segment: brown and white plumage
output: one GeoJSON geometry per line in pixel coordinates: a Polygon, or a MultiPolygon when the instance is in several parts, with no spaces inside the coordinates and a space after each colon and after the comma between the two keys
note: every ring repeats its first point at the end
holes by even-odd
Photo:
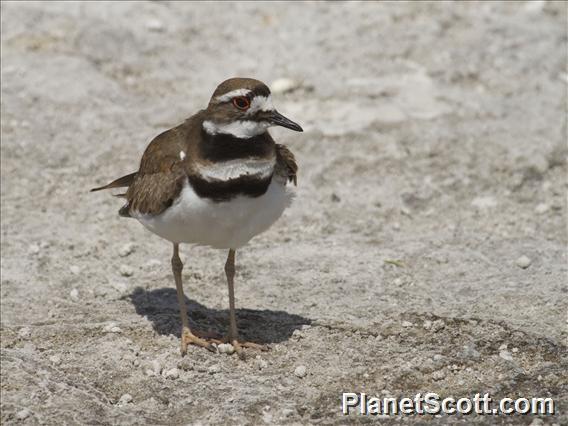
{"type": "MultiPolygon", "coordinates": [[[[127,186],[125,205],[119,211],[120,215],[135,218],[152,232],[174,243],[174,257],[172,261],[179,297],[181,289],[181,265],[178,254],[179,243],[207,245],[216,248],[230,249],[226,270],[231,296],[232,282],[230,261],[234,262],[234,251],[244,245],[252,238],[270,227],[280,216],[291,201],[292,193],[286,188],[288,181],[296,184],[298,167],[291,151],[283,145],[276,144],[266,129],[277,124],[297,131],[302,131],[300,126],[284,117],[274,109],[269,88],[258,80],[235,78],[221,83],[215,91],[206,109],[200,111],[181,124],[157,136],[147,147],[142,157],[138,171],[122,177],[93,191],[127,186]]],[[[185,309],[180,298],[185,334],[189,343],[205,344],[190,332],[183,313],[185,309]]],[[[231,308],[231,335],[236,336],[234,308],[231,308]]],[[[182,338],[182,353],[186,350],[182,338]]]]}

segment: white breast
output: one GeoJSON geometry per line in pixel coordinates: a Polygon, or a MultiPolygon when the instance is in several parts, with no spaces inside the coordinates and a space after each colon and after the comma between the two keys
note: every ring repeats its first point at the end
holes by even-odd
{"type": "Polygon", "coordinates": [[[292,199],[292,194],[286,187],[284,183],[276,179],[272,179],[266,193],[258,197],[238,196],[228,201],[222,202],[216,202],[209,199],[199,197],[194,191],[190,184],[186,181],[180,195],[173,205],[159,215],[134,215],[144,226],[152,232],[172,242],[206,245],[216,248],[226,249],[231,248],[236,249],[241,247],[254,237],[268,229],[281,215],[292,199]]]}
{"type": "Polygon", "coordinates": [[[247,160],[239,159],[214,163],[204,166],[200,166],[196,169],[200,175],[207,180],[225,180],[236,179],[243,176],[256,176],[263,179],[269,177],[273,172],[276,160],[274,157],[270,159],[251,159],[247,160]]]}

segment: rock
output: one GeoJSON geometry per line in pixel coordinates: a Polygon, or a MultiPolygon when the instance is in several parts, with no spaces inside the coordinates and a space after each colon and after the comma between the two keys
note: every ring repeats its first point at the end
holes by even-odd
{"type": "Polygon", "coordinates": [[[307,370],[305,366],[302,365],[295,368],[294,373],[297,377],[302,378],[306,376],[307,374],[307,370]]]}
{"type": "Polygon", "coordinates": [[[437,370],[432,374],[432,378],[437,381],[442,380],[444,379],[446,375],[445,374],[443,370],[437,370]]]}
{"type": "Polygon", "coordinates": [[[528,268],[531,265],[532,261],[531,259],[524,255],[522,255],[515,261],[516,265],[521,268],[524,269],[528,268]]]}
{"type": "Polygon", "coordinates": [[[435,332],[437,332],[445,328],[445,324],[442,320],[438,319],[439,320],[435,320],[432,324],[432,330],[435,332]]]}
{"type": "Polygon", "coordinates": [[[255,365],[257,366],[258,370],[261,370],[267,367],[268,365],[268,363],[259,356],[261,355],[258,355],[255,360],[255,365]]]}
{"type": "Polygon", "coordinates": [[[119,256],[121,257],[125,257],[131,254],[135,251],[135,245],[132,243],[126,243],[128,244],[124,244],[119,250],[119,256]]]}
{"type": "Polygon", "coordinates": [[[69,267],[70,272],[75,275],[78,275],[80,272],[81,271],[79,267],[75,265],[73,265],[69,267]]]}
{"type": "Polygon", "coordinates": [[[161,265],[162,263],[160,260],[156,259],[151,259],[145,264],[145,268],[149,270],[154,269],[155,269],[161,265]]]}
{"type": "Polygon", "coordinates": [[[109,322],[108,324],[103,327],[103,332],[108,333],[122,332],[118,326],[118,323],[114,322],[109,322]],[[120,331],[112,331],[115,330],[117,329],[120,331]]]}
{"type": "Polygon", "coordinates": [[[211,374],[216,374],[220,372],[221,370],[220,366],[217,364],[213,365],[208,368],[208,373],[211,374]]]}
{"type": "Polygon", "coordinates": [[[120,266],[119,271],[121,275],[125,277],[129,277],[133,275],[134,273],[134,271],[132,267],[123,264],[123,265],[120,266]]]}
{"type": "Polygon", "coordinates": [[[173,368],[169,370],[168,370],[163,373],[163,375],[165,378],[174,380],[178,378],[179,378],[179,371],[177,368],[173,368]]]}
{"type": "Polygon", "coordinates": [[[272,93],[281,94],[288,93],[298,89],[301,85],[300,82],[290,78],[280,78],[270,83],[270,88],[272,93]]]}
{"type": "Polygon", "coordinates": [[[548,204],[544,203],[539,203],[535,208],[535,213],[539,214],[543,214],[549,211],[550,210],[550,206],[548,204]]]}
{"type": "Polygon", "coordinates": [[[40,251],[40,246],[37,244],[31,244],[28,249],[28,253],[32,255],[35,255],[39,253],[40,251]]]}
{"type": "Polygon", "coordinates": [[[59,365],[61,362],[61,358],[57,355],[53,355],[49,357],[49,361],[53,364],[55,365],[59,365]]]}
{"type": "Polygon", "coordinates": [[[425,320],[423,324],[423,328],[427,330],[430,330],[432,327],[432,321],[428,320],[425,320]]]}
{"type": "Polygon", "coordinates": [[[77,301],[79,300],[79,291],[75,288],[70,291],[69,295],[72,300],[77,301]]]}
{"type": "Polygon", "coordinates": [[[155,359],[151,363],[151,368],[155,375],[160,375],[162,368],[159,361],[155,359]]]}
{"type": "Polygon", "coordinates": [[[22,327],[18,332],[18,337],[22,339],[29,339],[31,336],[31,331],[29,327],[22,327]]]}
{"type": "Polygon", "coordinates": [[[224,344],[219,344],[217,347],[218,352],[221,353],[227,354],[229,355],[234,353],[235,352],[235,348],[231,344],[227,343],[222,343],[224,344]]]}
{"type": "Polygon", "coordinates": [[[157,19],[151,19],[147,21],[146,20],[145,26],[147,30],[154,32],[163,32],[165,28],[163,22],[157,19]]]}
{"type": "Polygon", "coordinates": [[[493,208],[497,206],[497,201],[494,197],[490,196],[485,196],[481,197],[477,197],[471,201],[471,206],[479,210],[487,210],[493,208]]]}
{"type": "Polygon", "coordinates": [[[513,361],[512,353],[506,350],[503,350],[499,352],[499,356],[504,359],[508,361],[513,361]]]}
{"type": "Polygon", "coordinates": [[[294,415],[296,411],[296,410],[288,408],[286,408],[282,410],[282,417],[284,418],[288,418],[294,415]]]}
{"type": "Polygon", "coordinates": [[[465,345],[462,354],[463,357],[469,359],[477,359],[481,356],[480,352],[476,350],[474,346],[472,344],[468,345],[465,345]]]}
{"type": "Polygon", "coordinates": [[[133,401],[133,397],[130,394],[126,393],[121,396],[118,402],[118,405],[122,406],[130,403],[133,401]]]}
{"type": "Polygon", "coordinates": [[[414,325],[414,324],[408,321],[402,321],[402,324],[401,322],[402,327],[406,328],[413,327],[414,325]]]}
{"type": "Polygon", "coordinates": [[[31,411],[29,409],[25,408],[16,413],[16,418],[19,420],[24,420],[30,416],[31,415],[31,411]]]}
{"type": "Polygon", "coordinates": [[[110,285],[112,288],[121,294],[122,294],[128,291],[128,286],[125,282],[121,281],[115,281],[110,284],[110,285]]]}

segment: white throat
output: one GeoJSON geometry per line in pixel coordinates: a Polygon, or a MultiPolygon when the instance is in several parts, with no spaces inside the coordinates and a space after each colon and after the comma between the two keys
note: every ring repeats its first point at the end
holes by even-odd
{"type": "Polygon", "coordinates": [[[257,122],[259,121],[245,120],[241,120],[223,124],[224,123],[216,123],[209,120],[203,121],[203,127],[206,132],[211,135],[222,134],[228,134],[243,139],[247,139],[264,133],[272,125],[266,121],[257,122]]]}

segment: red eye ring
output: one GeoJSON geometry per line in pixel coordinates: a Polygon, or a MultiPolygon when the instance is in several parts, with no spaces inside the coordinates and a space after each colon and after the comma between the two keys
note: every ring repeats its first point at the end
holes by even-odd
{"type": "Polygon", "coordinates": [[[232,102],[234,106],[238,109],[243,110],[247,110],[250,106],[250,101],[247,97],[243,96],[239,96],[232,99],[232,102]]]}

